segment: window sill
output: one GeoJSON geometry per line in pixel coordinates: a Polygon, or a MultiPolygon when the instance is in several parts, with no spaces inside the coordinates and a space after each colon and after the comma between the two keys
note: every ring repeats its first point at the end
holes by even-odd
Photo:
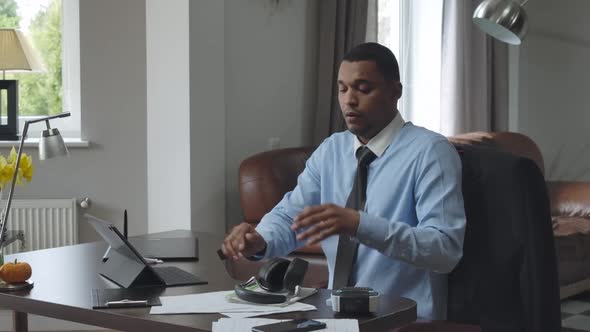
{"type": "MultiPolygon", "coordinates": [[[[69,148],[88,148],[91,143],[80,138],[64,138],[65,145],[69,148]]],[[[20,140],[9,141],[3,140],[5,141],[0,141],[0,148],[9,148],[13,147],[18,148],[19,144],[20,144],[20,140]]],[[[39,138],[26,138],[24,144],[25,148],[33,147],[37,147],[39,142],[39,138]]]]}

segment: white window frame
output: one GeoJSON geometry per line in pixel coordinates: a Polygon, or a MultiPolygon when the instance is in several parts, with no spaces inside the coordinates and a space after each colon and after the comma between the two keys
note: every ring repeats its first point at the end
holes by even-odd
{"type": "Polygon", "coordinates": [[[389,22],[399,22],[389,26],[390,34],[383,36],[378,29],[378,41],[391,49],[398,59],[403,90],[402,96],[398,103],[398,107],[405,120],[440,133],[440,104],[441,82],[440,75],[441,71],[442,47],[441,42],[442,30],[442,0],[379,0],[378,16],[381,20],[385,16],[389,22]],[[387,8],[387,12],[381,11],[387,8]]]}
{"type": "MultiPolygon", "coordinates": [[[[79,10],[79,0],[62,0],[62,103],[63,111],[72,113],[70,117],[51,120],[50,125],[54,128],[58,128],[64,138],[81,139],[81,108],[80,85],[80,33],[79,10]]],[[[45,125],[40,125],[31,126],[27,134],[27,138],[38,138],[45,129],[45,125]]],[[[18,134],[21,135],[25,121],[39,118],[42,116],[19,116],[18,130],[18,134]]]]}

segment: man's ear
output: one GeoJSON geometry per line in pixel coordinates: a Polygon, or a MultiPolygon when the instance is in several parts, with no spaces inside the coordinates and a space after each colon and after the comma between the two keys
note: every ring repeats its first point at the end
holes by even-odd
{"type": "Polygon", "coordinates": [[[390,84],[392,96],[393,99],[397,101],[397,100],[401,98],[403,88],[401,82],[397,81],[392,81],[390,84]]]}

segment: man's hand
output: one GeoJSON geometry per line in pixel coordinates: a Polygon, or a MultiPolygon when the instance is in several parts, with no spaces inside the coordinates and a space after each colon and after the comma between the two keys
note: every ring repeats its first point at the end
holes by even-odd
{"type": "Polygon", "coordinates": [[[300,214],[295,217],[293,225],[291,226],[292,230],[297,231],[303,228],[309,227],[303,232],[297,235],[297,240],[303,240],[308,239],[307,244],[314,244],[334,234],[347,234],[355,237],[360,221],[360,215],[358,211],[352,209],[344,208],[334,204],[325,204],[316,206],[306,207],[300,214]]]}
{"type": "Polygon", "coordinates": [[[222,245],[222,251],[226,257],[230,257],[237,261],[241,257],[249,257],[261,251],[266,247],[266,243],[264,239],[255,229],[255,227],[247,223],[242,223],[232,228],[231,232],[225,238],[222,245]]]}

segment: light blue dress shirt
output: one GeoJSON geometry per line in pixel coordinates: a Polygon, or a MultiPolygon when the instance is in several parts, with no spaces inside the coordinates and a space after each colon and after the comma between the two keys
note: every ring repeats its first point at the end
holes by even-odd
{"type": "MultiPolygon", "coordinates": [[[[351,277],[356,286],[372,287],[383,296],[400,296],[410,298],[417,302],[418,316],[427,319],[446,319],[447,275],[461,259],[465,226],[464,204],[461,189],[461,166],[459,157],[455,149],[444,136],[414,125],[410,122],[404,123],[399,113],[392,122],[366,145],[379,156],[369,165],[367,192],[367,201],[364,211],[360,211],[360,223],[355,237],[359,244],[358,253],[351,277]]],[[[296,241],[296,234],[290,227],[295,217],[307,206],[331,203],[344,206],[351,191],[356,170],[355,149],[362,144],[352,133],[347,131],[331,135],[314,152],[308,160],[294,190],[286,194],[276,207],[263,217],[256,229],[268,243],[264,257],[284,256],[304,245],[305,241],[296,241]]],[[[338,241],[338,234],[322,240],[321,245],[327,259],[331,287],[338,241]]]]}

